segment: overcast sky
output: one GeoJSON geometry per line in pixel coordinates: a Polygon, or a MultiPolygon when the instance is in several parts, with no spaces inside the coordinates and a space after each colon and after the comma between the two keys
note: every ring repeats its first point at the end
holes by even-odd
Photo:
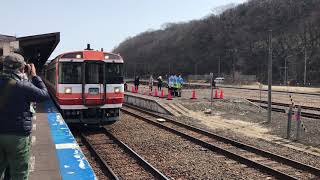
{"type": "Polygon", "coordinates": [[[41,34],[55,32],[61,32],[61,38],[60,43],[53,54],[55,56],[63,52],[84,49],[89,42],[92,48],[97,49],[103,47],[106,51],[110,51],[127,37],[137,35],[137,34],[150,29],[159,29],[163,24],[171,22],[181,22],[195,19],[199,19],[211,13],[214,8],[231,3],[242,3],[247,0],[112,0],[18,0],[1,0],[1,8],[0,15],[1,19],[0,30],[0,34],[15,35],[19,37],[28,35],[41,34]]]}

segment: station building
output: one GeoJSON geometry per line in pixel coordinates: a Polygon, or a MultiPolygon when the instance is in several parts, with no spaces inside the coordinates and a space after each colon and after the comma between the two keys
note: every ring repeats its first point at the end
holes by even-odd
{"type": "Polygon", "coordinates": [[[32,63],[36,65],[37,70],[41,71],[45,63],[48,59],[60,41],[60,35],[61,34],[59,32],[36,35],[22,37],[18,37],[7,35],[0,34],[0,57],[8,54],[11,52],[16,52],[24,56],[26,63],[32,63]]]}

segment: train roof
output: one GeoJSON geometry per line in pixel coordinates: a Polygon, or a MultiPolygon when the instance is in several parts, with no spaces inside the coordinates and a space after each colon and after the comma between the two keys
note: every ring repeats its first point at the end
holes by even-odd
{"type": "Polygon", "coordinates": [[[47,61],[46,65],[48,65],[52,63],[55,63],[62,60],[65,61],[66,58],[66,60],[79,61],[88,60],[86,61],[94,60],[111,61],[109,62],[123,63],[123,60],[120,54],[117,54],[109,52],[102,51],[88,50],[82,50],[80,51],[74,51],[66,52],[57,56],[57,57],[49,61],[47,61]]]}
{"type": "Polygon", "coordinates": [[[87,60],[98,60],[115,59],[122,59],[122,57],[118,54],[103,51],[87,50],[82,50],[80,51],[73,51],[64,53],[59,55],[58,57],[63,58],[79,58],[87,60]],[[110,57],[107,57],[108,56],[110,57]]]}

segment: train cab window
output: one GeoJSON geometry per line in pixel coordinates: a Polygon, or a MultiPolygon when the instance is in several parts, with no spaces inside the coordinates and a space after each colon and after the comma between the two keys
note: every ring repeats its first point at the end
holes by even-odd
{"type": "Polygon", "coordinates": [[[111,63],[107,63],[106,66],[106,77],[109,77],[122,76],[123,72],[123,64],[111,63]]]}
{"type": "Polygon", "coordinates": [[[123,83],[123,64],[113,63],[106,63],[106,83],[109,84],[119,84],[123,83]]]}
{"type": "Polygon", "coordinates": [[[68,62],[61,62],[59,65],[59,83],[62,84],[80,84],[82,83],[81,78],[81,74],[82,70],[81,69],[82,63],[68,62]]]}
{"type": "Polygon", "coordinates": [[[97,84],[102,83],[103,79],[103,64],[101,63],[87,63],[86,66],[85,74],[86,84],[97,84]]]}

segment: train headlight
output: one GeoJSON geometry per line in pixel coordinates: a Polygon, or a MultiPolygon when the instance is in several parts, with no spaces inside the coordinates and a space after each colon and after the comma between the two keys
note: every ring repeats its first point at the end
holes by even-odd
{"type": "Polygon", "coordinates": [[[72,92],[72,88],[70,87],[64,89],[65,94],[71,94],[72,92]]]}
{"type": "Polygon", "coordinates": [[[115,87],[114,90],[115,93],[120,93],[120,87],[115,87]]]}

